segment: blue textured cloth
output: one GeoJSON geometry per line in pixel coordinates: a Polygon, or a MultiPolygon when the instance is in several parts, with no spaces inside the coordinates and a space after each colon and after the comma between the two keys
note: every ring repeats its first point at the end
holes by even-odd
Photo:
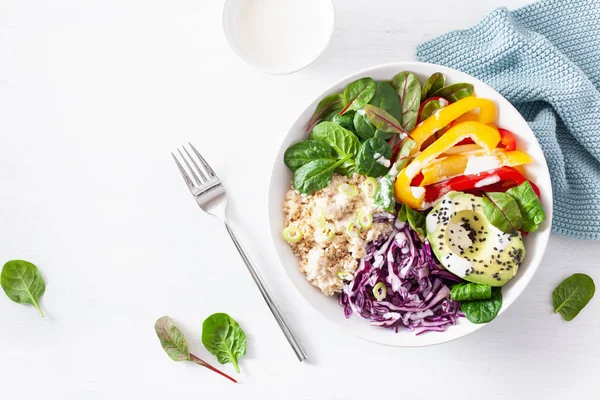
{"type": "Polygon", "coordinates": [[[496,89],[514,105],[529,123],[541,145],[549,165],[553,188],[554,221],[553,232],[580,239],[600,239],[600,0],[546,0],[512,11],[502,8],[494,10],[473,28],[452,32],[417,47],[418,60],[450,66],[477,77],[496,89]]]}

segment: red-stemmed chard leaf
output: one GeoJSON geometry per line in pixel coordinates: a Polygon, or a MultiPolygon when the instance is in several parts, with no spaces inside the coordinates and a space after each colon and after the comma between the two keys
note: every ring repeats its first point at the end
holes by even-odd
{"type": "Polygon", "coordinates": [[[364,105],[364,110],[368,119],[375,127],[381,131],[388,133],[398,134],[403,138],[407,136],[399,121],[386,111],[381,108],[375,106],[370,104],[364,105]]]}
{"type": "Polygon", "coordinates": [[[364,107],[374,97],[376,90],[376,82],[371,78],[366,77],[350,83],[344,90],[343,95],[344,107],[340,112],[340,116],[350,110],[358,110],[364,107]]]}
{"type": "Polygon", "coordinates": [[[403,71],[398,74],[392,79],[391,84],[398,94],[402,108],[402,118],[400,122],[403,130],[410,133],[415,127],[417,123],[417,117],[420,104],[421,94],[421,88],[420,83],[417,77],[414,73],[407,71],[403,71]]]}
{"type": "Polygon", "coordinates": [[[328,96],[322,99],[318,104],[312,116],[306,129],[307,134],[311,130],[314,125],[325,116],[330,113],[334,111],[341,110],[344,106],[342,94],[341,93],[337,93],[328,96]]]}

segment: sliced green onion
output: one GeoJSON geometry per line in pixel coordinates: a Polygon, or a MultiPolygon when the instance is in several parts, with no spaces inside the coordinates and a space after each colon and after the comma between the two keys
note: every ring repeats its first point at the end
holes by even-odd
{"type": "Polygon", "coordinates": [[[283,236],[285,240],[289,243],[295,243],[299,241],[303,237],[302,232],[299,228],[291,226],[286,228],[283,231],[283,236]]]}
{"type": "Polygon", "coordinates": [[[379,185],[378,181],[374,178],[372,177],[368,177],[365,181],[362,186],[362,188],[366,196],[371,198],[375,196],[377,190],[379,185]]]}
{"type": "Polygon", "coordinates": [[[348,271],[344,270],[340,270],[342,271],[338,271],[337,274],[336,274],[339,279],[346,281],[352,281],[354,278],[353,274],[348,271]]]}
{"type": "Polygon", "coordinates": [[[352,184],[343,183],[338,186],[338,191],[342,193],[348,197],[354,197],[359,194],[359,190],[357,186],[352,184]]]}
{"type": "Polygon", "coordinates": [[[312,213],[312,218],[314,223],[316,227],[321,227],[325,225],[325,211],[320,207],[314,207],[312,213]]]}
{"type": "Polygon", "coordinates": [[[325,243],[331,241],[335,234],[335,227],[332,223],[327,223],[322,227],[315,230],[314,237],[316,242],[321,243],[325,243]]]}
{"type": "Polygon", "coordinates": [[[373,294],[375,298],[379,301],[381,301],[385,299],[387,295],[387,290],[386,286],[383,282],[379,282],[374,286],[373,290],[373,294]]]}
{"type": "Polygon", "coordinates": [[[360,233],[361,227],[357,221],[350,221],[347,226],[346,229],[347,234],[352,238],[356,238],[358,237],[360,233]]]}
{"type": "Polygon", "coordinates": [[[373,218],[371,213],[367,211],[363,210],[361,210],[358,215],[358,222],[362,228],[367,229],[371,227],[373,222],[373,218]]]}

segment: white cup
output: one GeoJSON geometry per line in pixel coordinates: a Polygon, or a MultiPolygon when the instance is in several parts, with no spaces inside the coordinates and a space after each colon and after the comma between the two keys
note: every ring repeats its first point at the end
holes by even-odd
{"type": "Polygon", "coordinates": [[[333,0],[226,0],[223,11],[223,28],[230,47],[243,61],[264,72],[272,74],[288,74],[304,68],[312,63],[323,53],[331,38],[335,24],[335,12],[333,0]]]}

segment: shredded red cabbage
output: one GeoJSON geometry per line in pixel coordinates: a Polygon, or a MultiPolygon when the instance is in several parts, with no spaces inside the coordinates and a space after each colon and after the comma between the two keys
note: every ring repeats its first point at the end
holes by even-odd
{"type": "Polygon", "coordinates": [[[457,318],[463,316],[460,311],[458,302],[450,300],[450,285],[461,280],[443,268],[432,254],[428,241],[422,242],[408,224],[396,220],[391,235],[368,245],[366,258],[362,259],[352,281],[346,283],[339,297],[339,304],[343,306],[345,315],[349,319],[353,312],[368,320],[374,325],[392,328],[397,332],[401,326],[413,331],[418,335],[430,331],[444,331],[447,326],[456,324],[457,318]],[[378,282],[383,282],[387,290],[385,298],[377,301],[373,293],[373,288],[378,282]]]}

